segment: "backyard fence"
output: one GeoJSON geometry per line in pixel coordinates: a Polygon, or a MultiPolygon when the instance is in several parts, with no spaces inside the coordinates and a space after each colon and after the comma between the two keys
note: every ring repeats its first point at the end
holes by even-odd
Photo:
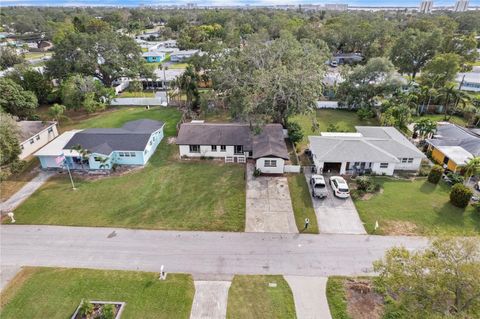
{"type": "Polygon", "coordinates": [[[301,166],[299,165],[284,165],[284,172],[287,173],[300,173],[301,171],[301,166]]]}

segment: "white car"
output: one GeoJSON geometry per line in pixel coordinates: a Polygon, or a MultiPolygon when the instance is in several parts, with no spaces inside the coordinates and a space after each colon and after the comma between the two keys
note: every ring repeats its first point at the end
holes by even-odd
{"type": "Polygon", "coordinates": [[[339,197],[340,198],[348,198],[350,195],[348,185],[344,179],[340,176],[332,176],[330,179],[330,184],[334,192],[335,196],[339,197]]]}
{"type": "Polygon", "coordinates": [[[316,197],[322,199],[327,197],[328,193],[324,177],[321,175],[313,175],[310,179],[310,184],[312,188],[312,197],[316,197]]]}

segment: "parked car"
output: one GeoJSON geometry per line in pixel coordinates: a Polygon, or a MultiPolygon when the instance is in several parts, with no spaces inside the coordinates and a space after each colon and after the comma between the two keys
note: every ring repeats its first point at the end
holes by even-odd
{"type": "Polygon", "coordinates": [[[344,179],[340,176],[332,176],[330,179],[330,184],[334,192],[335,196],[339,197],[340,198],[348,198],[350,195],[348,185],[344,179]]]}
{"type": "Polygon", "coordinates": [[[331,61],[330,64],[331,67],[337,67],[338,65],[337,61],[331,61]]]}
{"type": "Polygon", "coordinates": [[[312,188],[312,197],[316,197],[321,199],[326,198],[328,194],[328,189],[327,191],[325,180],[323,176],[321,175],[313,175],[310,179],[310,184],[312,188]]]}

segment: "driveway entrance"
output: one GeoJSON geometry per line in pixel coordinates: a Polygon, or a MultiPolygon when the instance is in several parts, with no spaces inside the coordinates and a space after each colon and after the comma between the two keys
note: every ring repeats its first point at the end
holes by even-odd
{"type": "MultiPolygon", "coordinates": [[[[335,197],[329,182],[329,176],[324,175],[327,182],[328,195],[327,198],[323,199],[312,198],[314,209],[317,217],[320,233],[347,234],[366,234],[363,224],[359,216],[353,201],[350,197],[346,199],[342,199],[335,197]]],[[[309,181],[311,174],[306,172],[305,174],[311,195],[311,187],[309,181]]]]}
{"type": "Polygon", "coordinates": [[[246,202],[246,223],[245,232],[267,232],[290,233],[299,233],[295,221],[288,184],[287,178],[283,176],[265,176],[253,177],[254,167],[254,163],[247,163],[247,179],[246,202]]]}

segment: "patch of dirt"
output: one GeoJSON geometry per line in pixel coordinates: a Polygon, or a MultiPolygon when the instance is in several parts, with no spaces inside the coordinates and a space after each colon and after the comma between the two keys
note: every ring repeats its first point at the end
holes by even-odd
{"type": "Polygon", "coordinates": [[[368,279],[357,280],[353,279],[348,279],[345,283],[346,296],[347,300],[347,311],[352,319],[380,319],[383,315],[384,301],[383,297],[375,292],[371,283],[368,279]]]}
{"type": "Polygon", "coordinates": [[[381,224],[380,226],[384,234],[391,235],[396,235],[413,236],[418,235],[417,230],[417,225],[411,222],[405,221],[385,221],[382,226],[381,224]]]}
{"type": "Polygon", "coordinates": [[[176,142],[176,137],[169,137],[167,140],[168,144],[175,144],[176,142]]]}

